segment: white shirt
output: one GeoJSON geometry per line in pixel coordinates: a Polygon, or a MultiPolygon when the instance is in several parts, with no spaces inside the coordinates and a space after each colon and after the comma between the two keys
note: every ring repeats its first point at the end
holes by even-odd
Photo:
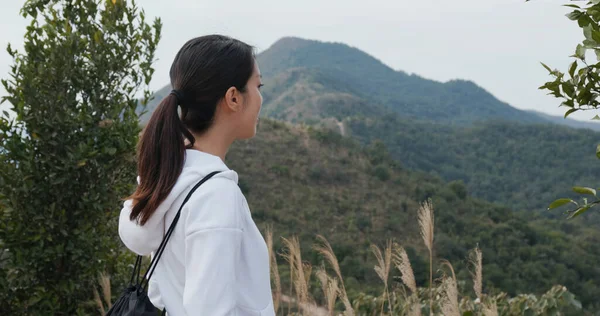
{"type": "Polygon", "coordinates": [[[240,316],[253,315],[275,316],[271,291],[268,250],[265,241],[253,220],[246,200],[238,186],[238,174],[229,169],[219,157],[188,148],[183,170],[173,189],[144,226],[139,226],[136,221],[129,221],[132,201],[126,201],[120,215],[119,234],[124,244],[131,250],[140,255],[148,255],[156,251],[165,233],[186,196],[194,185],[212,171],[222,171],[199,187],[182,209],[180,218],[149,283],[149,298],[156,307],[165,308],[170,316],[207,315],[211,316],[230,315],[240,316]]]}

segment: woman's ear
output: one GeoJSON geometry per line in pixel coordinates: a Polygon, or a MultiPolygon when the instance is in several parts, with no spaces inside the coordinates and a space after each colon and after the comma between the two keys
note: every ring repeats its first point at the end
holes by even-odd
{"type": "Polygon", "coordinates": [[[243,96],[237,88],[232,86],[227,91],[224,98],[226,108],[233,112],[236,112],[242,109],[243,96]]]}

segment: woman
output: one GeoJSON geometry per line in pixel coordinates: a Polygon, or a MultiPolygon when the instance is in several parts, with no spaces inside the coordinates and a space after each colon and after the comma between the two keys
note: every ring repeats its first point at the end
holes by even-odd
{"type": "Polygon", "coordinates": [[[271,294],[268,251],[264,239],[252,219],[247,202],[237,184],[238,174],[227,168],[223,160],[231,144],[238,139],[248,139],[255,135],[262,99],[259,89],[262,85],[260,72],[251,46],[229,37],[213,35],[192,39],[183,46],[176,56],[170,70],[171,85],[174,89],[157,107],[143,132],[138,147],[138,186],[135,192],[125,203],[120,215],[119,232],[121,239],[128,248],[140,255],[147,255],[156,250],[185,197],[194,185],[205,176],[216,171],[220,172],[197,189],[181,211],[181,216],[149,282],[149,297],[156,308],[165,308],[170,315],[275,315],[271,294]]]}

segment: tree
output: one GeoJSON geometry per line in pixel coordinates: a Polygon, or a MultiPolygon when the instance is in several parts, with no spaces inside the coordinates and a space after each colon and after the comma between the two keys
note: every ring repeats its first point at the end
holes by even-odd
{"type": "MultiPolygon", "coordinates": [[[[552,70],[548,65],[542,64],[555,79],[546,83],[539,89],[546,90],[557,98],[565,100],[560,105],[567,108],[564,117],[566,118],[571,114],[578,111],[597,110],[600,105],[599,97],[600,93],[600,0],[592,0],[581,5],[575,4],[564,5],[575,9],[566,16],[571,20],[576,21],[583,32],[584,40],[575,48],[574,60],[569,67],[567,73],[556,70],[552,70]],[[589,50],[595,53],[596,62],[588,62],[586,54],[589,50]]],[[[577,216],[600,204],[600,200],[595,189],[577,186],[573,188],[574,192],[590,196],[592,200],[584,197],[582,204],[567,198],[559,199],[550,204],[549,209],[557,208],[569,204],[575,205],[575,209],[568,211],[570,219],[577,216]]],[[[600,160],[600,144],[596,150],[596,155],[600,160]]],[[[600,120],[600,116],[596,115],[593,119],[600,120]]]]}
{"type": "MultiPolygon", "coordinates": [[[[27,0],[20,13],[32,20],[25,33],[24,52],[20,53],[8,46],[8,52],[14,58],[9,79],[1,81],[9,95],[1,100],[9,103],[16,117],[12,120],[5,111],[0,119],[0,247],[0,277],[0,308],[4,314],[51,315],[71,315],[85,313],[92,296],[94,281],[100,272],[113,269],[121,252],[116,235],[116,221],[121,199],[129,194],[135,181],[135,146],[140,128],[135,110],[138,102],[136,98],[141,87],[147,87],[153,73],[152,64],[162,25],[158,18],[151,25],[147,23],[143,10],[139,10],[133,0],[27,0]]],[[[149,100],[150,92],[143,88],[143,104],[149,100]]]]}

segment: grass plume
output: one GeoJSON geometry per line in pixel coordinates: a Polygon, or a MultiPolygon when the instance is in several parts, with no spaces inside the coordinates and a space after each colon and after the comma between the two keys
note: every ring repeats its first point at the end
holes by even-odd
{"type": "Polygon", "coordinates": [[[391,266],[392,256],[392,242],[388,239],[383,255],[379,247],[374,244],[371,245],[371,249],[377,260],[377,264],[374,268],[375,271],[384,284],[384,298],[382,301],[381,313],[383,314],[384,310],[385,299],[387,299],[389,304],[390,311],[392,312],[392,306],[391,301],[389,296],[388,283],[390,270],[391,266]]]}
{"type": "Polygon", "coordinates": [[[486,316],[498,316],[497,305],[495,301],[487,300],[483,292],[483,287],[482,283],[483,279],[482,259],[482,252],[478,246],[470,252],[469,257],[469,262],[472,267],[471,276],[472,276],[474,285],[473,288],[477,297],[481,303],[482,313],[486,316]]]}
{"type": "Polygon", "coordinates": [[[322,267],[317,270],[316,275],[320,282],[322,287],[322,289],[327,306],[328,315],[334,316],[335,303],[338,297],[339,287],[337,279],[328,275],[324,267],[322,267]]]}
{"type": "Polygon", "coordinates": [[[477,297],[481,301],[483,300],[482,285],[482,251],[477,247],[471,251],[469,260],[471,265],[473,266],[473,271],[471,273],[473,280],[474,284],[473,288],[477,297]]]}
{"type": "Polygon", "coordinates": [[[418,220],[420,228],[420,232],[426,246],[429,252],[430,266],[429,290],[430,294],[430,316],[433,312],[433,293],[432,289],[433,281],[433,251],[434,229],[434,217],[433,206],[431,200],[429,199],[420,206],[418,213],[418,220]]]}
{"type": "Polygon", "coordinates": [[[444,276],[442,280],[442,285],[443,296],[441,300],[441,306],[442,314],[446,316],[459,316],[461,315],[459,307],[458,298],[458,293],[456,276],[453,268],[451,264],[447,261],[443,259],[442,264],[448,267],[451,271],[451,276],[444,276]]]}
{"type": "Polygon", "coordinates": [[[410,261],[406,252],[404,248],[397,244],[394,244],[394,248],[393,261],[395,266],[399,271],[401,275],[401,279],[404,285],[415,295],[418,291],[413,270],[410,261]]]}
{"type": "Polygon", "coordinates": [[[101,299],[97,289],[94,286],[93,293],[94,297],[94,301],[96,304],[98,308],[101,315],[105,315],[106,314],[105,312],[104,305],[101,299]]]}
{"type": "Polygon", "coordinates": [[[299,304],[309,304],[308,278],[307,278],[305,273],[309,271],[305,264],[302,262],[301,251],[298,238],[294,236],[290,239],[282,238],[286,251],[283,256],[290,266],[290,273],[292,276],[292,281],[295,291],[298,303],[299,304]]]}
{"type": "Polygon", "coordinates": [[[344,284],[343,279],[339,265],[339,263],[335,255],[331,246],[325,237],[318,235],[317,238],[320,242],[320,244],[315,245],[314,249],[324,257],[330,264],[337,275],[340,284],[339,293],[340,298],[344,304],[345,310],[344,315],[350,316],[354,315],[354,309],[353,309],[347,294],[344,284]]]}
{"type": "Polygon", "coordinates": [[[401,275],[401,279],[403,284],[411,291],[411,295],[407,297],[409,305],[408,316],[421,316],[421,309],[416,282],[411,264],[405,249],[397,243],[393,243],[393,253],[392,260],[394,265],[401,275]]]}
{"type": "Polygon", "coordinates": [[[270,260],[270,268],[272,279],[274,284],[275,290],[273,294],[273,299],[274,309],[277,314],[281,303],[281,296],[282,292],[281,287],[281,282],[278,267],[277,261],[277,257],[273,249],[273,233],[271,227],[267,227],[266,232],[266,241],[270,260]]]}
{"type": "Polygon", "coordinates": [[[112,299],[111,290],[111,285],[110,278],[107,274],[103,273],[101,273],[99,277],[99,281],[102,291],[104,300],[106,303],[109,309],[112,307],[112,302],[111,304],[112,299]]]}

